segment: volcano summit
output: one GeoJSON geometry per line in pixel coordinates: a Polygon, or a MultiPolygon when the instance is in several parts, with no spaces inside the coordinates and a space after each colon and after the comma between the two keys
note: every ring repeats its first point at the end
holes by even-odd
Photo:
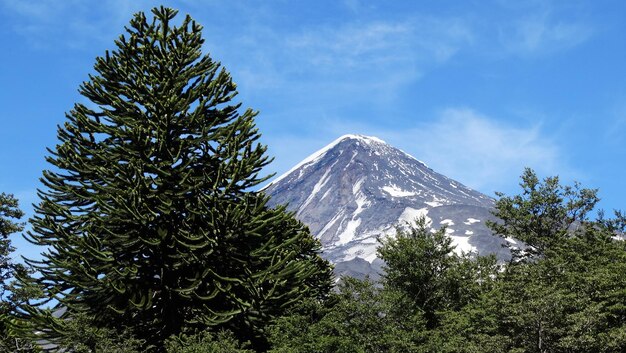
{"type": "Polygon", "coordinates": [[[422,215],[433,229],[447,226],[446,233],[452,239],[457,252],[475,252],[483,255],[494,253],[501,259],[509,258],[508,252],[502,245],[506,240],[492,235],[484,221],[495,218],[489,213],[494,204],[493,199],[434,171],[421,161],[377,138],[359,135],[345,135],[310,156],[281,176],[274,179],[264,190],[271,198],[270,205],[286,204],[299,220],[308,225],[312,233],[321,240],[323,248],[322,256],[335,264],[337,273],[361,277],[368,275],[375,277],[383,261],[376,258],[377,237],[393,235],[397,226],[405,226],[422,215]]]}

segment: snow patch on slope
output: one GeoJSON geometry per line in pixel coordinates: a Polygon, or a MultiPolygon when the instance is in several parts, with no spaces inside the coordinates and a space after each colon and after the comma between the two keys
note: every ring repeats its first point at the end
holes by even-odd
{"type": "Polygon", "coordinates": [[[417,194],[414,192],[406,191],[401,189],[397,186],[394,184],[391,185],[382,187],[382,190],[386,192],[393,197],[403,197],[414,196],[417,194]]]}
{"type": "Polygon", "coordinates": [[[519,244],[518,243],[516,240],[510,237],[506,237],[505,240],[509,243],[515,245],[519,244]]]}
{"type": "Polygon", "coordinates": [[[445,219],[439,222],[439,223],[443,225],[449,226],[453,226],[454,224],[454,222],[450,219],[445,219]]]}
{"type": "Polygon", "coordinates": [[[343,214],[344,213],[340,212],[336,214],[331,221],[329,221],[319,233],[318,236],[320,237],[326,233],[339,219],[339,218],[343,216],[343,214]]]}
{"type": "Polygon", "coordinates": [[[299,213],[306,209],[306,208],[317,194],[324,186],[328,181],[330,172],[331,170],[334,165],[327,169],[325,173],[322,177],[316,184],[311,192],[311,193],[305,201],[302,206],[299,207],[299,213]]]}
{"type": "Polygon", "coordinates": [[[366,178],[364,177],[362,177],[356,182],[352,189],[353,194],[356,195],[357,195],[360,190],[361,187],[366,178]]]}
{"type": "Polygon", "coordinates": [[[370,205],[370,203],[364,195],[360,194],[361,195],[358,195],[355,201],[357,204],[357,208],[353,214],[353,218],[359,215],[366,207],[370,205]]]}
{"type": "Polygon", "coordinates": [[[363,183],[366,177],[362,177],[353,187],[353,193],[355,196],[355,201],[357,205],[357,209],[355,211],[353,215],[353,219],[358,216],[361,212],[371,204],[371,202],[367,200],[367,197],[361,192],[360,191],[361,186],[363,183]]]}
{"type": "Polygon", "coordinates": [[[455,251],[457,254],[461,254],[462,252],[467,253],[476,251],[475,247],[469,243],[469,237],[461,236],[449,236],[452,240],[452,245],[456,246],[455,247],[455,251]]]}
{"type": "Polygon", "coordinates": [[[320,201],[324,200],[330,193],[333,190],[332,186],[330,189],[329,187],[320,199],[320,201]]]}
{"type": "Polygon", "coordinates": [[[376,243],[361,243],[357,245],[350,248],[345,252],[345,256],[342,261],[349,261],[357,257],[361,258],[371,263],[377,258],[377,253],[376,248],[377,250],[378,244],[376,243]]]}
{"type": "Polygon", "coordinates": [[[356,230],[361,223],[361,219],[357,217],[357,219],[350,220],[346,226],[341,234],[339,234],[339,240],[336,245],[344,245],[353,240],[355,236],[356,230]]]}
{"type": "Polygon", "coordinates": [[[478,219],[471,218],[467,218],[467,221],[463,224],[469,225],[480,222],[480,220],[478,219]]]}
{"type": "Polygon", "coordinates": [[[407,222],[412,225],[416,219],[423,217],[425,218],[426,224],[428,226],[432,225],[432,220],[427,216],[428,212],[427,208],[416,209],[408,207],[402,212],[399,218],[399,223],[407,222]]]}
{"type": "Polygon", "coordinates": [[[437,207],[441,206],[445,204],[449,204],[450,203],[448,200],[441,198],[439,198],[434,195],[432,195],[433,200],[424,203],[432,207],[437,207]]]}

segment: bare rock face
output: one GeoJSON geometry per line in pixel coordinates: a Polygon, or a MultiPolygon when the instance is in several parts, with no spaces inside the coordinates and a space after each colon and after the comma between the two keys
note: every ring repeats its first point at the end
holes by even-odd
{"type": "Polygon", "coordinates": [[[307,158],[283,175],[271,182],[264,190],[271,198],[270,205],[286,204],[299,220],[308,225],[312,233],[322,241],[323,256],[335,264],[337,274],[359,277],[369,276],[376,278],[383,263],[376,256],[377,238],[395,234],[396,227],[401,227],[419,217],[425,217],[432,228],[447,227],[446,233],[452,238],[457,252],[475,252],[482,255],[494,253],[502,260],[510,257],[507,249],[502,246],[505,240],[492,235],[485,225],[486,219],[494,219],[490,212],[494,204],[494,200],[434,171],[422,162],[377,138],[359,135],[345,135],[307,158]]]}

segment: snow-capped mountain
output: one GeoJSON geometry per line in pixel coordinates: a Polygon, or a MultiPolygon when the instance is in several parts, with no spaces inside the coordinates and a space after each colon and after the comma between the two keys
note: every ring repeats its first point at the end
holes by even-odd
{"type": "Polygon", "coordinates": [[[359,135],[345,135],[310,156],[283,175],[275,179],[264,190],[271,197],[271,205],[287,204],[289,210],[295,212],[296,217],[308,226],[313,234],[320,239],[323,247],[323,256],[335,264],[337,273],[361,277],[367,274],[375,276],[383,262],[376,258],[377,236],[395,235],[395,226],[402,226],[423,215],[432,228],[447,226],[446,232],[451,237],[458,252],[496,253],[500,259],[508,258],[508,252],[502,245],[504,240],[491,234],[484,224],[486,219],[494,219],[489,210],[493,207],[494,200],[434,171],[422,162],[377,138],[359,135]]]}

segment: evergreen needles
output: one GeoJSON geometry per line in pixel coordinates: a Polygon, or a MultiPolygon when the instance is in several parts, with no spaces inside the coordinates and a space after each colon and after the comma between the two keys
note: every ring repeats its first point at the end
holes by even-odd
{"type": "Polygon", "coordinates": [[[117,48],[96,59],[94,74],[78,90],[91,103],[75,105],[58,131],[59,142],[46,159],[54,167],[44,172],[41,180],[44,185],[28,237],[32,243],[48,247],[41,262],[29,261],[42,275],[38,281],[47,297],[56,299],[56,307],[66,309],[59,319],[41,308],[23,307],[23,318],[52,341],[63,337],[65,324],[76,315],[86,315],[96,326],[131,330],[134,336],[145,341],[145,347],[161,350],[162,342],[172,335],[200,330],[228,328],[260,348],[264,347],[263,330],[270,319],[282,313],[299,299],[323,297],[330,287],[330,266],[318,256],[319,245],[304,226],[282,208],[268,209],[265,194],[249,190],[265,180],[258,174],[268,161],[253,120],[257,113],[249,109],[240,114],[240,104],[231,102],[238,92],[229,74],[207,55],[202,54],[201,27],[187,15],[177,27],[173,22],[177,11],[162,7],[153,9],[153,18],[149,19],[142,13],[136,14],[126,31],[115,43],[117,48]]]}

